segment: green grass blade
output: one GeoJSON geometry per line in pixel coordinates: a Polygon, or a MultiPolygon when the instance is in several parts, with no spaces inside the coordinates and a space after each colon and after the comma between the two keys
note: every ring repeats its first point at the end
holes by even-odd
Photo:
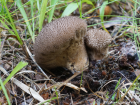
{"type": "MultiPolygon", "coordinates": [[[[82,4],[81,0],[79,1],[80,5],[78,6],[79,8],[80,18],[82,18],[82,4]]],[[[78,2],[77,3],[78,5],[78,2]]]]}
{"type": "Polygon", "coordinates": [[[108,32],[104,25],[104,12],[105,8],[108,3],[108,1],[104,1],[100,9],[100,15],[101,23],[103,27],[103,29],[107,32],[108,32]]]}
{"type": "Polygon", "coordinates": [[[13,31],[11,31],[9,27],[5,24],[5,21],[4,23],[1,19],[0,21],[5,28],[8,29],[10,30],[8,30],[10,34],[15,35],[13,31]]]}
{"type": "MultiPolygon", "coordinates": [[[[53,100],[58,99],[58,97],[54,97],[52,98],[47,100],[39,104],[40,105],[42,105],[48,102],[51,102],[53,100]]],[[[48,105],[48,104],[47,103],[47,105],[48,105]]]]}
{"type": "Polygon", "coordinates": [[[35,42],[35,38],[31,29],[30,22],[29,24],[28,18],[22,4],[21,0],[16,0],[16,4],[18,7],[18,8],[20,11],[25,21],[30,34],[33,41],[34,42],[35,42]]]}
{"type": "Polygon", "coordinates": [[[0,86],[1,86],[3,91],[8,103],[8,105],[11,105],[10,100],[9,98],[6,90],[1,79],[1,76],[0,78],[0,86]]]}
{"type": "Polygon", "coordinates": [[[6,9],[4,8],[3,4],[0,4],[0,14],[5,14],[6,13],[6,9]]]}
{"type": "Polygon", "coordinates": [[[49,12],[49,16],[48,21],[50,23],[52,21],[53,15],[55,9],[56,3],[60,0],[51,0],[50,5],[52,8],[49,12]]]}
{"type": "Polygon", "coordinates": [[[39,33],[41,31],[43,23],[46,10],[48,0],[43,0],[42,3],[40,12],[39,21],[39,33]]]}
{"type": "Polygon", "coordinates": [[[140,75],[140,73],[133,82],[132,85],[131,84],[125,93],[121,98],[119,101],[120,102],[121,102],[125,99],[124,98],[129,91],[132,87],[133,85],[134,87],[134,83],[139,79],[140,75]]]}
{"type": "MultiPolygon", "coordinates": [[[[115,91],[117,89],[120,83],[121,79],[122,78],[120,78],[115,88],[115,91]]],[[[115,92],[112,97],[112,100],[115,100],[115,96],[116,92],[115,92]]]]}
{"type": "MultiPolygon", "coordinates": [[[[19,62],[18,64],[9,75],[5,80],[3,83],[4,86],[13,76],[15,74],[25,66],[29,63],[25,62],[19,62]]],[[[3,87],[0,87],[0,91],[2,88],[3,87]]]]}
{"type": "Polygon", "coordinates": [[[85,3],[92,5],[93,7],[94,8],[95,8],[94,4],[89,0],[82,0],[82,4],[83,3],[87,2],[85,3]]]}
{"type": "Polygon", "coordinates": [[[40,10],[40,5],[39,0],[37,0],[37,8],[39,12],[40,10]]]}
{"type": "Polygon", "coordinates": [[[11,16],[7,7],[5,0],[2,0],[2,4],[3,4],[6,10],[6,12],[8,16],[11,23],[11,26],[15,33],[15,35],[16,35],[18,40],[21,45],[23,45],[23,43],[16,29],[15,25],[11,16]]]}
{"type": "Polygon", "coordinates": [[[95,99],[93,102],[93,105],[95,105],[95,99]]]}
{"type": "Polygon", "coordinates": [[[35,34],[35,30],[34,32],[35,28],[35,26],[34,22],[35,24],[34,19],[34,9],[33,4],[34,0],[30,0],[31,4],[31,13],[32,23],[33,35],[34,38],[35,34]]]}
{"type": "Polygon", "coordinates": [[[61,17],[68,16],[74,11],[77,9],[80,4],[80,2],[76,3],[70,3],[65,9],[61,16],[61,17]]]}
{"type": "Polygon", "coordinates": [[[92,9],[86,12],[89,13],[90,13],[94,11],[95,7],[95,5],[90,1],[92,0],[82,0],[82,3],[86,3],[90,5],[92,5],[92,9]]]}

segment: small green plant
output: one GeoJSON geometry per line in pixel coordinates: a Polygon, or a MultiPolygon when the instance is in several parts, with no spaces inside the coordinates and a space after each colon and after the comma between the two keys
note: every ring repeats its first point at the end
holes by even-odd
{"type": "Polygon", "coordinates": [[[13,70],[5,80],[3,83],[0,76],[0,91],[2,89],[7,100],[8,104],[9,105],[11,105],[10,100],[8,96],[7,92],[4,86],[15,74],[25,66],[29,63],[25,62],[20,62],[13,70]]]}
{"type": "MultiPolygon", "coordinates": [[[[19,62],[17,66],[16,66],[5,80],[3,83],[4,86],[15,74],[25,66],[29,63],[26,62],[19,62]]],[[[2,88],[3,87],[0,87],[0,91],[2,88]]]]}
{"type": "MultiPolygon", "coordinates": [[[[116,85],[115,90],[117,89],[120,83],[121,79],[121,77],[116,85]]],[[[115,100],[115,96],[116,92],[115,92],[112,97],[112,100],[115,100]]]]}
{"type": "Polygon", "coordinates": [[[107,90],[106,94],[106,98],[109,98],[109,92],[107,90]]]}
{"type": "Polygon", "coordinates": [[[14,33],[14,34],[17,38],[17,39],[22,46],[23,44],[22,39],[20,37],[16,29],[14,22],[10,13],[6,4],[5,0],[1,0],[2,6],[4,6],[5,9],[8,16],[8,18],[10,22],[7,21],[7,19],[1,15],[0,16],[1,18],[8,22],[11,27],[13,29],[14,33]]]}
{"type": "Polygon", "coordinates": [[[95,6],[94,5],[90,0],[80,0],[78,3],[78,0],[75,1],[77,2],[73,2],[68,5],[65,9],[61,16],[61,17],[68,16],[78,8],[79,8],[80,18],[82,18],[82,3],[86,3],[92,5],[94,10],[95,6]]]}
{"type": "MultiPolygon", "coordinates": [[[[6,98],[8,103],[8,105],[11,105],[10,100],[8,96],[7,92],[1,79],[1,76],[0,79],[0,85],[6,98]]],[[[2,104],[1,101],[0,104],[2,104]]]]}

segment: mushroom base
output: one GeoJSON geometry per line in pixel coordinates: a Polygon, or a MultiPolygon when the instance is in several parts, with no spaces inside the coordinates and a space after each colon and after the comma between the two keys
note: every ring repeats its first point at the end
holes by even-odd
{"type": "Polygon", "coordinates": [[[89,62],[86,50],[84,44],[83,40],[80,40],[82,41],[76,43],[76,42],[71,43],[69,47],[64,51],[61,53],[56,55],[55,53],[54,56],[50,55],[47,55],[46,58],[45,58],[44,58],[44,62],[38,62],[39,65],[44,69],[51,69],[49,70],[59,67],[63,67],[68,69],[73,73],[83,70],[84,70],[88,67],[89,63],[89,62]],[[45,59],[47,59],[47,61],[45,61],[45,59]]]}
{"type": "Polygon", "coordinates": [[[106,48],[98,49],[98,50],[94,48],[91,49],[87,48],[87,50],[90,61],[96,60],[100,60],[106,58],[108,55],[108,47],[104,47],[106,48]]]}

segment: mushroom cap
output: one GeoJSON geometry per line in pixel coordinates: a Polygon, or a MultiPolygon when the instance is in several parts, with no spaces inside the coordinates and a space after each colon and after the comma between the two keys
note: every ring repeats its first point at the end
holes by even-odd
{"type": "Polygon", "coordinates": [[[62,67],[77,71],[81,69],[86,65],[88,65],[87,58],[88,58],[84,44],[84,37],[86,33],[87,27],[87,25],[85,21],[84,20],[77,17],[71,16],[67,16],[69,17],[65,17],[57,19],[45,25],[37,37],[34,46],[35,58],[38,64],[45,69],[50,69],[58,67],[62,67]]]}
{"type": "Polygon", "coordinates": [[[90,61],[91,60],[95,60],[95,59],[97,60],[102,59],[106,57],[108,53],[108,45],[111,43],[112,39],[111,35],[105,31],[104,30],[96,29],[91,29],[87,31],[85,38],[85,44],[87,48],[88,51],[87,52],[89,56],[90,61]]]}

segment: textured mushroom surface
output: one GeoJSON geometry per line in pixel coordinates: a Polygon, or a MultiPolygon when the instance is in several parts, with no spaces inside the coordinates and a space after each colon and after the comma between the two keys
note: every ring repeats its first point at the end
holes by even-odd
{"type": "Polygon", "coordinates": [[[107,57],[108,53],[108,45],[111,43],[112,39],[111,35],[105,31],[103,30],[95,29],[91,29],[87,31],[85,38],[85,43],[87,50],[88,55],[90,60],[99,60],[104,58],[107,57]]]}
{"type": "Polygon", "coordinates": [[[46,69],[53,69],[59,67],[63,67],[68,69],[72,71],[73,73],[84,69],[87,68],[89,63],[87,54],[84,43],[84,37],[86,33],[87,29],[87,25],[85,21],[77,17],[71,16],[67,16],[69,17],[65,17],[57,19],[45,25],[37,37],[34,46],[35,58],[37,63],[43,68],[46,69]]]}

